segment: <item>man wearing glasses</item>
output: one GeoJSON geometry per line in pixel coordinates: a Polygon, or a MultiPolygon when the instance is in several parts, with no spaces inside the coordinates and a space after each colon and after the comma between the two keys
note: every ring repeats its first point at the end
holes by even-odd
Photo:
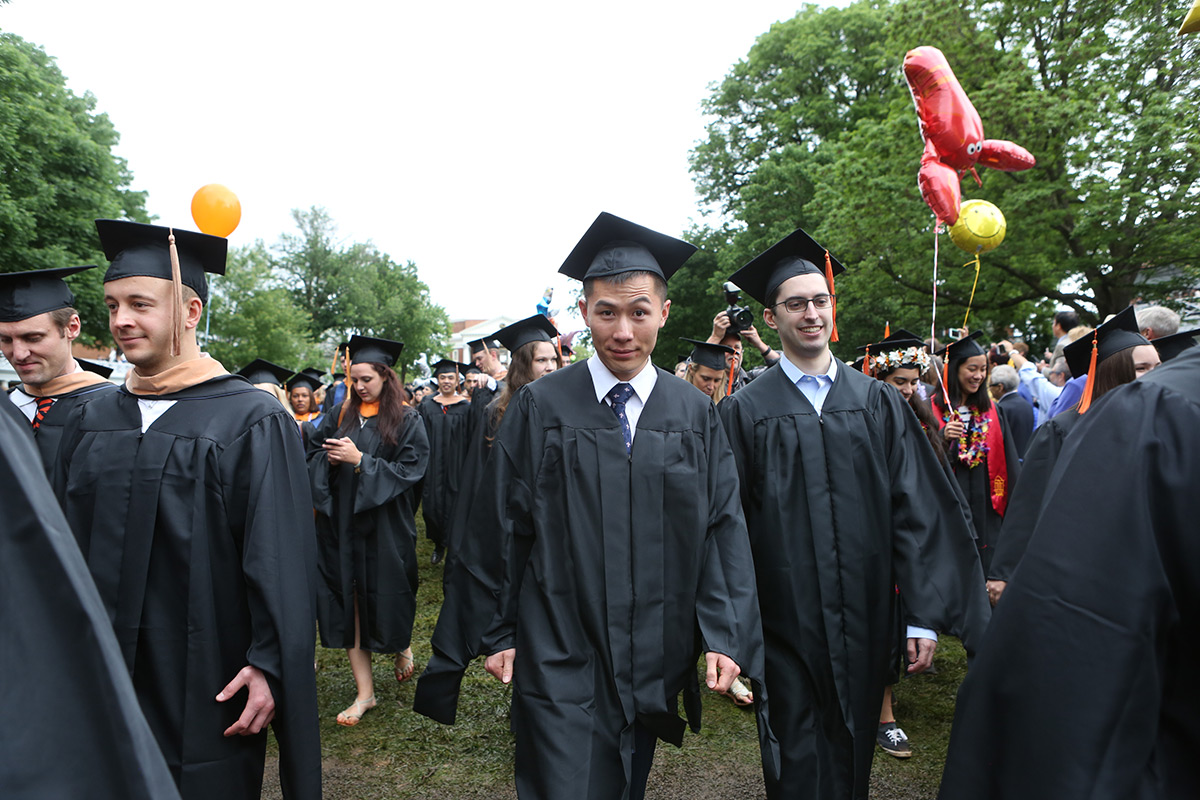
{"type": "Polygon", "coordinates": [[[765,306],[764,322],[779,332],[784,356],[778,365],[718,406],[738,464],[742,499],[754,557],[766,649],[765,685],[771,699],[771,727],[779,741],[779,774],[764,768],[768,797],[865,798],[895,629],[892,621],[897,585],[904,602],[909,673],[921,672],[931,665],[938,630],[960,636],[971,653],[990,617],[983,576],[968,524],[916,418],[896,389],[848,367],[831,354],[829,342],[836,339],[834,278],[844,267],[799,229],[744,266],[730,279],[765,306]]]}

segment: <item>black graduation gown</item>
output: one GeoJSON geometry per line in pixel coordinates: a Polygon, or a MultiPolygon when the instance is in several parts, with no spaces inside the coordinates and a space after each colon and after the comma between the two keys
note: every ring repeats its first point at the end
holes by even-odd
{"type": "MultiPolygon", "coordinates": [[[[34,434],[38,449],[48,477],[53,475],[53,467],[62,441],[64,428],[77,407],[116,391],[118,387],[106,381],[57,396],[34,434]]],[[[32,430],[29,421],[25,419],[25,423],[32,430]]],[[[25,418],[18,408],[17,414],[25,418]]],[[[17,388],[9,389],[11,395],[17,388]]]]}
{"type": "Polygon", "coordinates": [[[275,399],[236,375],[224,375],[157,399],[178,401],[143,433],[138,398],[123,388],[84,406],[68,426],[56,473],[56,489],[111,619],[142,708],[185,800],[255,798],[260,794],[267,735],[223,737],[223,731],[237,719],[245,704],[246,691],[221,704],[214,697],[247,663],[266,674],[277,706],[272,727],[280,744],[280,775],[285,798],[319,798],[321,766],[313,658],[315,547],[311,495],[295,421],[275,399]]]}
{"type": "Polygon", "coordinates": [[[957,500],[916,417],[897,391],[840,363],[820,416],[781,368],[772,369],[718,405],[741,476],[741,492],[756,569],[766,645],[766,686],[771,698],[771,728],[778,739],[782,760],[778,777],[764,769],[769,798],[800,797],[821,799],[866,798],[878,724],[879,707],[889,670],[896,584],[900,587],[911,624],[959,636],[972,653],[990,616],[979,560],[957,500]]]}
{"type": "MultiPolygon", "coordinates": [[[[462,573],[471,575],[471,540],[496,541],[505,568],[498,596],[449,594],[442,614],[459,602],[480,601],[469,616],[482,620],[483,639],[473,646],[482,655],[516,647],[512,709],[518,795],[523,798],[627,798],[635,720],[663,739],[680,745],[685,724],[676,711],[680,692],[693,727],[699,724],[696,660],[701,649],[728,654],[755,681],[762,675],[761,632],[753,569],[737,495],[736,470],[711,399],[662,370],[638,423],[631,456],[627,454],[619,422],[609,407],[597,401],[586,362],[557,371],[522,388],[507,409],[476,497],[473,521],[462,554],[462,573]]],[[[768,699],[763,691],[754,704],[764,721],[768,699]]],[[[439,707],[452,715],[456,696],[448,696],[439,707]]]]}
{"type": "Polygon", "coordinates": [[[0,413],[0,517],[5,521],[0,531],[0,704],[6,723],[0,729],[0,787],[7,800],[42,800],[46,798],[97,798],[101,800],[179,800],[175,784],[140,709],[109,620],[81,554],[48,483],[30,433],[29,422],[6,399],[0,399],[16,416],[0,413]]]}
{"type": "MultiPolygon", "coordinates": [[[[991,484],[986,456],[976,467],[969,467],[959,459],[957,443],[947,442],[947,460],[962,492],[967,498],[984,575],[989,574],[991,561],[1001,537],[1001,531],[1004,519],[993,507],[991,499],[991,484]]],[[[1011,433],[1011,425],[1005,408],[996,406],[996,415],[1000,423],[1004,443],[1010,503],[1012,490],[1019,478],[1022,467],[1017,449],[1011,433]]],[[[940,405],[934,403],[934,414],[943,413],[940,405]]]]}
{"type": "Polygon", "coordinates": [[[1006,798],[1033,800],[1192,798],[1200,796],[1200,694],[1196,689],[1196,666],[1200,661],[1200,548],[1195,505],[1196,487],[1200,485],[1200,349],[1180,356],[1144,377],[1105,395],[1081,418],[1066,441],[1047,488],[1044,509],[1026,553],[996,609],[993,622],[959,694],[940,796],[943,800],[1006,798]]]}
{"type": "Polygon", "coordinates": [[[1007,424],[1006,432],[1011,433],[1016,451],[1019,457],[1023,459],[1035,430],[1034,421],[1034,409],[1030,402],[1018,392],[1014,391],[1001,398],[995,405],[1004,410],[1005,418],[1001,424],[1007,424]]]}
{"type": "Polygon", "coordinates": [[[321,580],[317,594],[317,609],[322,645],[333,648],[354,647],[354,596],[358,594],[361,648],[376,653],[401,653],[411,642],[418,586],[414,498],[408,490],[421,479],[430,456],[424,426],[415,411],[407,415],[394,445],[387,445],[379,434],[375,417],[367,419],[362,427],[353,426],[347,434],[364,455],[358,468],[345,464],[331,468],[322,446],[326,438],[337,437],[340,406],[325,416],[312,438],[308,458],[314,505],[317,512],[317,556],[321,580]]]}
{"type": "Polygon", "coordinates": [[[1046,488],[1063,446],[1066,437],[1080,417],[1073,407],[1048,420],[1038,428],[1028,446],[1018,479],[1013,488],[1003,521],[999,540],[986,575],[989,580],[1009,581],[1026,550],[1041,511],[1046,488]]]}
{"type": "Polygon", "coordinates": [[[451,523],[459,487],[462,467],[468,444],[467,434],[469,417],[470,401],[464,401],[448,406],[437,404],[431,395],[420,403],[419,410],[424,421],[429,445],[429,459],[422,490],[422,515],[425,522],[427,538],[442,546],[446,545],[446,535],[451,523]]]}

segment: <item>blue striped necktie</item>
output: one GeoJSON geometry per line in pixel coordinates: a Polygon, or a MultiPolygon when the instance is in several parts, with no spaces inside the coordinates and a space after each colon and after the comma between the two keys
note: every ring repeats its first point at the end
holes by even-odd
{"type": "Polygon", "coordinates": [[[606,395],[610,402],[612,410],[620,422],[627,452],[631,453],[632,442],[631,429],[626,412],[626,403],[634,393],[633,387],[627,383],[619,383],[606,395]]]}

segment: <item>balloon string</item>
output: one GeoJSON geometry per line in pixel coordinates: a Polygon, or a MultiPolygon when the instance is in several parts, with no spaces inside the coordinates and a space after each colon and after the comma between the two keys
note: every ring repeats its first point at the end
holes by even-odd
{"type": "Polygon", "coordinates": [[[938,281],[937,277],[938,269],[938,250],[939,246],[938,231],[938,223],[935,217],[934,236],[933,290],[933,303],[931,323],[931,340],[936,338],[936,314],[938,281]]]}
{"type": "Polygon", "coordinates": [[[981,265],[978,254],[976,254],[972,262],[968,262],[962,266],[969,266],[973,263],[975,266],[975,276],[968,304],[962,327],[966,328],[969,315],[971,310],[979,276],[981,265]]]}

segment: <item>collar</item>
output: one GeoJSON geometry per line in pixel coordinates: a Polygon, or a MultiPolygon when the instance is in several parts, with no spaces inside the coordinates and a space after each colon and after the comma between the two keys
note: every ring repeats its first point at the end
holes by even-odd
{"type": "Polygon", "coordinates": [[[805,376],[816,378],[819,383],[827,382],[831,383],[836,379],[837,369],[837,359],[831,355],[829,367],[826,373],[818,375],[810,375],[804,372],[797,366],[785,354],[780,360],[779,365],[783,370],[791,383],[796,384],[805,376]]]}
{"type": "MultiPolygon", "coordinates": [[[[620,382],[603,364],[594,353],[586,362],[591,376],[596,395],[597,402],[602,402],[607,394],[620,382]]],[[[648,358],[646,363],[639,373],[627,382],[633,387],[635,394],[642,403],[646,403],[657,381],[657,370],[648,358]]]]}

